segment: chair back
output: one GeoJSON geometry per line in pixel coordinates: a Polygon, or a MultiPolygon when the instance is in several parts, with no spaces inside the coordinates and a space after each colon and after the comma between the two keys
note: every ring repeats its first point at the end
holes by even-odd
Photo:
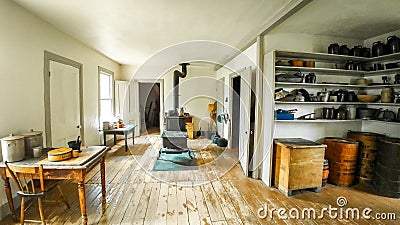
{"type": "Polygon", "coordinates": [[[26,166],[11,164],[7,162],[5,162],[6,167],[11,176],[17,185],[20,191],[25,194],[35,194],[41,192],[43,193],[45,191],[44,182],[43,167],[42,165],[34,166],[26,166]],[[39,180],[40,182],[40,188],[35,187],[35,184],[34,180],[39,180]]]}

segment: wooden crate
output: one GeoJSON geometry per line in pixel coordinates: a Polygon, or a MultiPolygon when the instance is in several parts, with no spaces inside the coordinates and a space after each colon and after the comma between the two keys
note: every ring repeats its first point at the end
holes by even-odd
{"type": "Polygon", "coordinates": [[[279,171],[275,171],[279,178],[277,186],[280,191],[287,195],[291,195],[293,190],[306,189],[311,188],[318,192],[321,190],[324,158],[324,156],[326,145],[322,145],[311,141],[299,138],[290,138],[286,139],[279,139],[275,140],[276,152],[280,155],[275,158],[280,160],[274,164],[279,166],[279,171]]]}

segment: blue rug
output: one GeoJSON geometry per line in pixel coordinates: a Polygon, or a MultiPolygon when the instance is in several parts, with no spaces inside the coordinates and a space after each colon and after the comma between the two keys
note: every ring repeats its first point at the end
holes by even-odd
{"type": "Polygon", "coordinates": [[[156,160],[155,165],[154,163],[153,171],[168,171],[189,170],[198,170],[197,166],[196,159],[191,159],[189,155],[189,152],[183,152],[185,153],[173,154],[161,153],[160,157],[156,160]]]}

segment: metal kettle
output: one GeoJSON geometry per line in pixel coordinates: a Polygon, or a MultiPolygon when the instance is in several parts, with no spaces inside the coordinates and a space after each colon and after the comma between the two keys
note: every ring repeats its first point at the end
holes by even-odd
{"type": "Polygon", "coordinates": [[[400,38],[399,38],[394,35],[393,36],[389,36],[387,39],[386,50],[387,48],[387,53],[390,54],[400,52],[400,38]]]}
{"type": "Polygon", "coordinates": [[[385,44],[379,41],[375,42],[374,41],[372,48],[372,56],[375,57],[384,55],[385,51],[384,52],[385,48],[385,44]]]}

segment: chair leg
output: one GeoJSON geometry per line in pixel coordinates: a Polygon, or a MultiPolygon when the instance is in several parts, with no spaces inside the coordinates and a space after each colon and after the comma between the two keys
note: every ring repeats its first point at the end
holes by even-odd
{"type": "Polygon", "coordinates": [[[20,220],[20,224],[23,225],[24,225],[24,218],[25,214],[24,216],[25,208],[25,198],[23,197],[21,197],[21,207],[20,220]]]}
{"type": "Polygon", "coordinates": [[[70,207],[70,206],[63,192],[62,191],[61,187],[59,187],[61,186],[57,184],[57,188],[59,192],[62,197],[64,202],[69,209],[70,207]]]}
{"type": "Polygon", "coordinates": [[[43,225],[47,224],[45,222],[45,220],[43,211],[42,202],[42,198],[38,198],[38,204],[40,217],[43,225]]]}

